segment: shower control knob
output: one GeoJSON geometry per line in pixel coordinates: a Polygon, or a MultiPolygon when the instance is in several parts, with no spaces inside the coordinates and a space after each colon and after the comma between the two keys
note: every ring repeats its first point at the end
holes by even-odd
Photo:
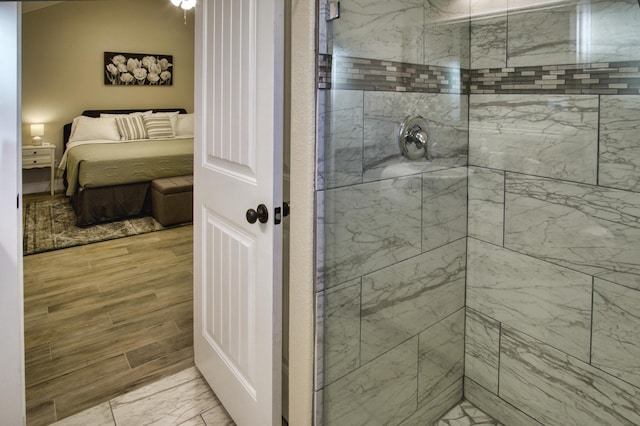
{"type": "Polygon", "coordinates": [[[263,204],[259,204],[256,210],[252,209],[247,210],[246,214],[246,218],[248,222],[252,224],[259,220],[261,224],[262,223],[267,223],[268,219],[268,208],[263,204]]]}

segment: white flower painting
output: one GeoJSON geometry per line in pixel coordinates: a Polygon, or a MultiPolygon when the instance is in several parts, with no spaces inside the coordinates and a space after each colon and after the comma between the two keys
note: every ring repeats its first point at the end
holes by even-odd
{"type": "Polygon", "coordinates": [[[173,64],[173,56],[169,55],[104,52],[104,83],[107,85],[133,85],[169,86],[173,84],[174,71],[173,64]]]}

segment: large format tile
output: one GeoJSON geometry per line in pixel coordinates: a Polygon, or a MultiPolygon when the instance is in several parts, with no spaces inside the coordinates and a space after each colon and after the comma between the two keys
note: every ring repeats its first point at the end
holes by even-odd
{"type": "Polygon", "coordinates": [[[454,168],[423,174],[422,203],[422,251],[428,251],[467,236],[467,168],[454,168]]]}
{"type": "Polygon", "coordinates": [[[591,364],[640,388],[640,325],[640,291],[621,286],[601,280],[596,279],[594,290],[592,359],[591,364]]]}
{"type": "Polygon", "coordinates": [[[473,380],[488,390],[496,394],[498,393],[499,348],[500,338],[500,323],[473,310],[467,308],[466,313],[465,336],[465,376],[473,380]]]}
{"type": "Polygon", "coordinates": [[[135,426],[150,424],[159,425],[176,425],[188,420],[220,404],[217,398],[194,367],[172,376],[163,379],[150,385],[115,398],[111,402],[112,411],[117,424],[124,426],[130,425],[135,426]]]}
{"type": "Polygon", "coordinates": [[[326,291],[324,295],[324,307],[323,366],[323,383],[328,384],[356,369],[360,364],[360,307],[361,293],[360,278],[326,291]]]}
{"type": "Polygon", "coordinates": [[[220,404],[202,413],[201,416],[207,426],[235,426],[235,424],[227,412],[222,404],[220,404]]]}
{"type": "Polygon", "coordinates": [[[421,172],[437,170],[458,165],[466,165],[468,133],[467,126],[468,96],[453,94],[411,93],[365,92],[364,105],[364,180],[368,181],[391,177],[412,175],[421,172]],[[399,126],[407,117],[414,115],[420,115],[426,119],[428,126],[427,131],[429,138],[429,146],[432,160],[409,160],[401,155],[397,135],[399,126]]]}
{"type": "Polygon", "coordinates": [[[333,54],[337,56],[346,56],[404,62],[423,64],[423,0],[398,0],[391,2],[384,0],[375,0],[364,2],[356,0],[341,0],[341,18],[328,24],[328,28],[332,35],[333,54]]]}
{"type": "Polygon", "coordinates": [[[319,192],[318,225],[319,244],[318,251],[318,282],[327,288],[358,277],[419,254],[421,247],[420,236],[421,218],[421,180],[419,176],[380,181],[319,192]]]}
{"type": "Polygon", "coordinates": [[[545,425],[570,426],[599,425],[616,426],[640,424],[640,390],[604,372],[529,337],[517,332],[509,327],[503,327],[501,343],[500,397],[545,425]]]}
{"type": "Polygon", "coordinates": [[[560,64],[588,62],[587,52],[577,53],[577,44],[575,38],[575,30],[572,20],[575,15],[575,6],[537,8],[534,2],[527,2],[520,0],[509,0],[509,4],[507,52],[507,66],[524,66],[550,64],[560,64]]]}
{"type": "Polygon", "coordinates": [[[424,64],[461,68],[469,68],[469,1],[462,1],[424,0],[424,64]]]}
{"type": "Polygon", "coordinates": [[[465,260],[465,239],[456,242],[399,263],[375,273],[363,277],[362,292],[361,353],[363,363],[372,359],[411,337],[416,335],[426,328],[461,308],[464,304],[465,260]]]}
{"type": "Polygon", "coordinates": [[[468,196],[468,235],[475,238],[498,245],[503,245],[504,210],[504,172],[499,170],[486,169],[474,167],[469,167],[468,196]]]}
{"type": "Polygon", "coordinates": [[[506,426],[542,426],[540,423],[505,401],[493,393],[487,390],[470,379],[465,376],[464,385],[464,392],[465,398],[482,410],[491,414],[491,416],[506,426]]]}
{"type": "Polygon", "coordinates": [[[418,402],[420,406],[434,399],[438,395],[463,378],[464,361],[465,317],[465,310],[461,309],[419,334],[418,389],[418,402]]]}
{"type": "Polygon", "coordinates": [[[480,410],[468,401],[467,400],[463,400],[442,417],[435,426],[459,426],[463,425],[468,426],[503,426],[490,416],[480,410]]]}
{"type": "Polygon", "coordinates": [[[532,95],[472,95],[470,105],[469,128],[469,163],[472,165],[587,183],[596,183],[598,128],[598,96],[532,95]]]}
{"type": "Polygon", "coordinates": [[[638,225],[640,218],[640,194],[624,191],[587,185],[576,184],[507,173],[506,188],[506,210],[505,247],[617,283],[640,289],[640,229],[638,225]]]}
{"type": "Polygon", "coordinates": [[[595,1],[587,3],[577,1],[563,2],[559,7],[547,4],[538,7],[535,2],[524,0],[509,0],[508,39],[508,66],[519,66],[637,60],[638,56],[638,46],[640,39],[637,29],[640,13],[637,2],[630,0],[595,1]]]}
{"type": "Polygon", "coordinates": [[[524,255],[470,238],[468,242],[467,277],[467,306],[494,319],[510,325],[574,356],[589,361],[591,299],[592,293],[592,280],[589,276],[524,255]]]}
{"type": "Polygon", "coordinates": [[[416,412],[402,422],[400,426],[423,426],[432,424],[463,398],[463,380],[460,379],[449,387],[428,400],[423,401],[419,406],[416,412]]]}
{"type": "Polygon", "coordinates": [[[326,387],[324,391],[324,422],[325,426],[342,425],[397,424],[416,410],[417,388],[417,368],[418,338],[414,337],[371,362],[326,387]]]}
{"type": "Polygon", "coordinates": [[[326,97],[324,110],[319,113],[319,122],[324,124],[324,144],[320,144],[318,151],[319,162],[318,175],[319,183],[318,188],[322,189],[357,184],[362,182],[363,128],[363,91],[332,90],[323,93],[326,97]]]}
{"type": "Polygon", "coordinates": [[[636,191],[640,192],[640,145],[638,136],[640,132],[640,96],[630,96],[601,96],[600,105],[600,146],[599,169],[599,184],[605,186],[636,191]]]}
{"type": "Polygon", "coordinates": [[[98,405],[66,418],[53,424],[52,426],[85,426],[89,425],[94,426],[115,426],[115,420],[114,420],[109,402],[105,402],[98,405]]]}
{"type": "Polygon", "coordinates": [[[507,31],[507,0],[471,0],[470,8],[471,12],[470,65],[470,69],[487,68],[501,68],[506,67],[507,31]]]}

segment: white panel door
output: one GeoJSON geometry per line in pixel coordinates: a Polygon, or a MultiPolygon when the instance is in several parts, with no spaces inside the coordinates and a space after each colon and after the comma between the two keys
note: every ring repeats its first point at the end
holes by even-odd
{"type": "Polygon", "coordinates": [[[196,10],[196,86],[195,103],[196,123],[194,184],[194,343],[196,364],[237,424],[241,426],[281,425],[281,226],[274,221],[276,209],[282,206],[282,140],[283,0],[200,0],[196,10]],[[266,222],[248,223],[247,211],[263,204],[269,214],[266,222]]]}

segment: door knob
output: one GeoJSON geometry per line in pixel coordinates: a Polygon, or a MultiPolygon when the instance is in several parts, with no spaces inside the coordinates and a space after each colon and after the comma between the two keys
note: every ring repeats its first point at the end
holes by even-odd
{"type": "Polygon", "coordinates": [[[252,209],[247,210],[246,214],[246,218],[249,223],[254,224],[258,219],[262,223],[267,223],[268,219],[268,208],[263,204],[259,204],[256,210],[252,209]]]}

